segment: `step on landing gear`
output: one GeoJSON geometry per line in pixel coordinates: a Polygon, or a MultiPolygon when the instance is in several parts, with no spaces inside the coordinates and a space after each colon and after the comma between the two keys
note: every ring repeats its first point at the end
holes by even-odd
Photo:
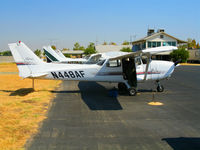
{"type": "Polygon", "coordinates": [[[138,93],[137,92],[136,88],[132,87],[126,82],[127,83],[118,83],[118,87],[119,91],[126,92],[128,91],[128,93],[130,96],[134,96],[138,93]]]}
{"type": "Polygon", "coordinates": [[[164,90],[164,86],[160,84],[160,81],[156,81],[157,85],[157,92],[163,92],[164,90]]]}

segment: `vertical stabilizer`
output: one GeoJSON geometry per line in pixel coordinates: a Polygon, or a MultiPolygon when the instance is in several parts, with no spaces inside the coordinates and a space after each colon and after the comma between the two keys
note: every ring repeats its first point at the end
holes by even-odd
{"type": "Polygon", "coordinates": [[[51,48],[51,46],[46,47],[45,45],[43,48],[45,55],[49,61],[50,60],[52,62],[56,61],[61,62],[66,61],[66,58],[61,57],[56,51],[51,48]]]}
{"type": "Polygon", "coordinates": [[[28,77],[32,74],[31,67],[29,66],[33,65],[36,65],[44,63],[44,62],[37,57],[24,43],[20,42],[16,43],[8,44],[9,47],[11,51],[15,61],[19,70],[19,76],[23,77],[24,78],[28,77]]]}

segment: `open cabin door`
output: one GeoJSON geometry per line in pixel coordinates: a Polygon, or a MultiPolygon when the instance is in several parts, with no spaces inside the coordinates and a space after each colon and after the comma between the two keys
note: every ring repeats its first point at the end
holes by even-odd
{"type": "Polygon", "coordinates": [[[128,80],[129,85],[132,87],[137,87],[137,79],[136,68],[135,61],[134,57],[130,57],[132,58],[126,58],[122,59],[122,66],[123,76],[125,80],[128,80]]]}

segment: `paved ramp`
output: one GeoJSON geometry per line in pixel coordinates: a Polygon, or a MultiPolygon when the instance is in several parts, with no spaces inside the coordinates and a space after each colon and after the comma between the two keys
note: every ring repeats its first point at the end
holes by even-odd
{"type": "Polygon", "coordinates": [[[141,85],[139,95],[135,97],[131,97],[126,95],[121,95],[117,98],[108,97],[108,89],[110,89],[114,86],[108,83],[84,82],[63,82],[60,88],[53,92],[57,93],[57,97],[53,101],[52,106],[48,114],[48,118],[43,123],[39,132],[32,140],[27,143],[26,148],[30,150],[42,149],[71,150],[87,149],[92,150],[165,150],[174,150],[191,149],[189,150],[199,149],[200,145],[200,99],[199,101],[200,93],[200,67],[179,67],[176,71],[171,80],[162,82],[164,83],[166,89],[164,93],[156,93],[154,97],[154,101],[158,101],[163,103],[163,106],[152,106],[148,105],[148,102],[152,101],[155,85],[150,83],[141,85]]]}

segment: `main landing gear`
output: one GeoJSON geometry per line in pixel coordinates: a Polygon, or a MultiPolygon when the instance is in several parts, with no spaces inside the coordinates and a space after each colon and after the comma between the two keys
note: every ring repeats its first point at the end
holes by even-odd
{"type": "Polygon", "coordinates": [[[162,86],[160,83],[160,81],[156,81],[157,87],[157,92],[163,92],[164,90],[163,84],[162,86]]]}
{"type": "Polygon", "coordinates": [[[138,93],[137,92],[136,88],[132,87],[129,86],[127,82],[127,84],[123,83],[118,83],[118,87],[119,91],[126,92],[127,90],[130,96],[134,96],[138,93]]]}

